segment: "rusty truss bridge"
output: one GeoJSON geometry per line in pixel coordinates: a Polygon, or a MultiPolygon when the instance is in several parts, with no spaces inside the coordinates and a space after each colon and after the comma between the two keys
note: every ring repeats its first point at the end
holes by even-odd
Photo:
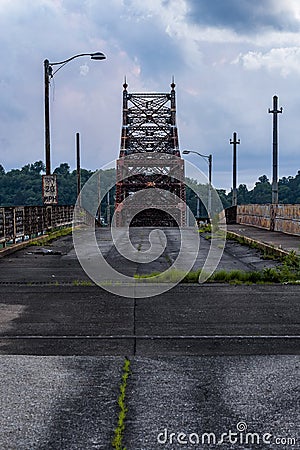
{"type": "Polygon", "coordinates": [[[115,222],[116,226],[184,226],[186,221],[184,171],[184,162],[180,155],[176,119],[176,107],[175,84],[173,79],[171,86],[171,91],[167,93],[128,93],[126,79],[123,85],[123,116],[120,151],[116,166],[116,201],[115,222]],[[134,194],[146,191],[146,195],[134,195],[134,194]]]}

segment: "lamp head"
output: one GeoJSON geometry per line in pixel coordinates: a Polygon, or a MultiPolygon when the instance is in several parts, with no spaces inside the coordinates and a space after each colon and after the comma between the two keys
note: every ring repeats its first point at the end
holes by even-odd
{"type": "Polygon", "coordinates": [[[101,60],[106,59],[106,56],[101,52],[95,52],[97,53],[93,53],[89,56],[91,56],[91,59],[96,60],[101,60]]]}

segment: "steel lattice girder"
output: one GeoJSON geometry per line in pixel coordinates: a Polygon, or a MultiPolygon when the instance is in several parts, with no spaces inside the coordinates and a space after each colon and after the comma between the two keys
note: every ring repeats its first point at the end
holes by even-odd
{"type": "MultiPolygon", "coordinates": [[[[185,202],[184,165],[184,160],[178,157],[167,154],[153,154],[142,157],[137,154],[117,159],[116,209],[117,225],[122,227],[126,222],[126,216],[122,215],[122,202],[133,194],[144,189],[149,189],[148,207],[157,210],[163,209],[167,212],[170,207],[169,213],[177,218],[178,225],[185,225],[185,211],[182,207],[182,202],[185,202]],[[164,190],[174,194],[174,200],[167,206],[163,198],[159,199],[154,195],[151,203],[151,188],[156,188],[164,190]]],[[[131,202],[126,204],[130,208],[131,212],[147,205],[131,202]]],[[[140,220],[136,221],[136,225],[147,226],[139,214],[140,220]]],[[[153,217],[154,223],[159,222],[159,212],[153,217]]],[[[150,220],[145,213],[145,220],[148,224],[150,220]]],[[[162,215],[162,224],[166,220],[162,215]]],[[[171,225],[174,226],[174,221],[171,225]]]]}
{"type": "Polygon", "coordinates": [[[120,156],[128,155],[138,153],[148,153],[150,152],[176,154],[179,156],[178,143],[178,136],[176,124],[176,118],[175,85],[173,82],[171,93],[128,93],[125,81],[123,95],[123,119],[120,156]]]}
{"type": "MultiPolygon", "coordinates": [[[[184,162],[180,156],[176,123],[175,83],[171,84],[172,89],[170,93],[127,93],[127,85],[125,81],[123,95],[123,120],[121,138],[120,156],[117,161],[116,210],[116,226],[123,226],[126,222],[126,215],[123,210],[122,202],[134,193],[144,189],[159,188],[174,194],[174,199],[169,206],[171,216],[176,217],[178,225],[185,225],[185,208],[181,207],[185,201],[184,162]]],[[[148,199],[150,203],[148,207],[152,210],[151,214],[138,214],[137,225],[143,225],[148,224],[152,214],[155,223],[159,222],[159,216],[163,223],[174,223],[174,219],[168,218],[159,210],[163,206],[166,210],[166,202],[160,202],[154,195],[152,204],[150,195],[148,199]]],[[[137,210],[144,205],[139,205],[130,199],[129,203],[131,212],[137,210]]]]}

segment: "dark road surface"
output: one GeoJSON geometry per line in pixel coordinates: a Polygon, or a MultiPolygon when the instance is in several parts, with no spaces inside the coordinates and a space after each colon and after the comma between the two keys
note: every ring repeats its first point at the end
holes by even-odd
{"type": "Polygon", "coordinates": [[[0,286],[1,305],[0,354],[63,355],[143,355],[149,356],[162,355],[251,354],[299,354],[299,325],[300,307],[298,286],[230,286],[213,284],[200,286],[182,284],[165,293],[152,298],[137,299],[125,298],[111,294],[98,287],[52,286],[0,286]]]}
{"type": "MultiPolygon", "coordinates": [[[[74,248],[71,236],[66,236],[45,247],[27,247],[17,252],[0,259],[0,283],[8,282],[33,283],[59,283],[64,282],[73,283],[77,280],[89,280],[79,263],[74,248]]],[[[106,227],[97,230],[98,243],[102,253],[112,266],[121,272],[129,274],[151,273],[155,271],[163,271],[170,267],[178,253],[178,244],[181,240],[178,229],[167,228],[163,229],[168,239],[166,249],[158,259],[149,264],[140,264],[126,260],[118,252],[113,245],[109,231],[106,227]]],[[[259,251],[242,246],[235,242],[227,240],[224,253],[216,269],[230,270],[236,269],[243,270],[258,270],[268,267],[273,267],[277,265],[276,261],[262,259],[259,251]]],[[[133,245],[143,251],[150,247],[148,237],[151,230],[143,228],[136,228],[132,237],[133,245]]],[[[202,267],[210,249],[211,241],[201,237],[198,253],[193,269],[195,270],[202,267]]],[[[193,249],[194,245],[193,240],[188,243],[193,249]]],[[[190,249],[186,249],[187,254],[190,249]]]]}
{"type": "MultiPolygon", "coordinates": [[[[112,294],[99,287],[90,285],[76,258],[71,239],[66,237],[43,249],[30,247],[0,260],[0,448],[4,450],[75,450],[112,449],[111,442],[118,418],[118,398],[124,357],[131,359],[131,374],[128,382],[126,400],[128,411],[123,445],[129,450],[186,449],[212,449],[219,448],[231,450],[300,449],[299,424],[299,383],[300,367],[299,348],[300,286],[270,285],[233,286],[218,284],[191,285],[181,284],[163,294],[149,298],[128,298],[112,294]],[[258,444],[245,443],[239,433],[240,443],[214,443],[224,432],[240,432],[242,425],[259,440],[258,444]],[[201,444],[202,433],[210,433],[211,444],[201,444]],[[262,440],[266,433],[270,435],[264,444],[262,440]],[[195,444],[198,435],[200,444],[195,444]]],[[[245,247],[230,244],[220,263],[228,268],[245,266],[250,270],[267,263],[245,247]]],[[[103,240],[102,245],[108,258],[115,261],[109,240],[103,240]]],[[[163,254],[159,266],[166,267],[170,259],[163,254]]]]}

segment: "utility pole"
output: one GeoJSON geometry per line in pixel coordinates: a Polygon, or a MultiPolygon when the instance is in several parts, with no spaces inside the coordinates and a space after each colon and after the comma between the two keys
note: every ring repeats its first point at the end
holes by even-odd
{"type": "Polygon", "coordinates": [[[76,136],[76,152],[77,170],[77,193],[78,203],[80,207],[81,205],[80,199],[81,183],[81,176],[80,157],[80,135],[77,131],[76,136]]]}
{"type": "Polygon", "coordinates": [[[196,218],[199,219],[200,215],[200,199],[198,193],[197,195],[197,205],[196,214],[196,218]]]}
{"type": "Polygon", "coordinates": [[[108,189],[107,196],[107,225],[110,226],[110,193],[108,189]]]}
{"type": "Polygon", "coordinates": [[[98,223],[100,226],[101,222],[101,187],[100,168],[98,171],[97,183],[98,187],[98,208],[97,213],[98,223]]]}
{"type": "Polygon", "coordinates": [[[212,154],[208,155],[209,177],[209,183],[208,190],[209,188],[208,195],[208,213],[210,218],[212,207],[212,155],[210,155],[212,154]]]}
{"type": "Polygon", "coordinates": [[[48,59],[44,59],[44,90],[45,124],[45,148],[46,170],[46,174],[47,176],[51,174],[50,153],[50,124],[49,101],[49,88],[50,80],[53,76],[52,66],[50,64],[48,59]]]}
{"type": "Polygon", "coordinates": [[[278,111],[278,98],[275,94],[273,97],[273,110],[269,109],[268,112],[273,114],[273,167],[272,190],[272,204],[278,204],[278,119],[277,115],[283,111],[282,107],[278,111]]]}
{"type": "Polygon", "coordinates": [[[232,202],[232,206],[237,206],[237,145],[240,144],[240,139],[237,139],[237,134],[235,131],[233,134],[233,139],[230,139],[230,144],[234,145],[233,146],[233,183],[232,202]]]}

